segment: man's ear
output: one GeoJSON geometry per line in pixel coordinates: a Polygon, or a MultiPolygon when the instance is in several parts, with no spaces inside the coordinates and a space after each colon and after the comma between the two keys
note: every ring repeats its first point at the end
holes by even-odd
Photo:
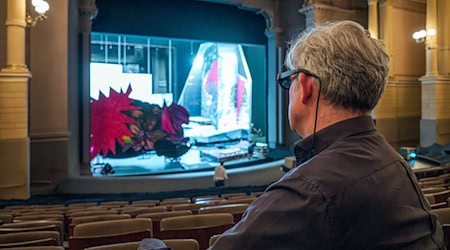
{"type": "Polygon", "coordinates": [[[306,104],[311,96],[312,94],[312,84],[311,79],[304,74],[305,73],[300,73],[299,77],[302,90],[302,95],[301,99],[303,104],[306,104]]]}

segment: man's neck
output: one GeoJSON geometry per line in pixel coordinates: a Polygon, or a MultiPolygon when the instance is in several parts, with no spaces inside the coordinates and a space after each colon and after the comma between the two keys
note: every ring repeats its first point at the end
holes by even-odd
{"type": "MultiPolygon", "coordinates": [[[[365,114],[357,113],[352,110],[339,107],[332,106],[327,104],[325,105],[320,105],[317,118],[316,133],[317,132],[329,126],[339,122],[345,120],[359,116],[365,114]]],[[[315,111],[313,111],[311,116],[309,120],[308,125],[306,129],[306,137],[312,135],[314,131],[314,127],[315,111]]]]}

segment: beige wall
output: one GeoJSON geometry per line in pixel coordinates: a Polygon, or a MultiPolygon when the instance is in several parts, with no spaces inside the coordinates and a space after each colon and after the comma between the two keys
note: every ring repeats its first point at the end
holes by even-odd
{"type": "Polygon", "coordinates": [[[384,93],[379,103],[375,109],[374,116],[377,122],[377,126],[379,130],[387,139],[394,148],[402,146],[415,146],[419,144],[420,138],[421,94],[421,85],[419,78],[425,74],[425,49],[424,44],[418,44],[412,37],[413,33],[425,27],[426,9],[426,5],[416,1],[402,0],[397,1],[381,1],[380,16],[380,39],[384,40],[391,57],[391,62],[388,83],[384,93]]]}
{"type": "Polygon", "coordinates": [[[68,0],[48,0],[50,7],[47,20],[38,22],[36,26],[30,29],[29,36],[29,66],[32,76],[30,83],[30,111],[29,115],[30,123],[29,127],[30,145],[31,187],[33,194],[38,190],[52,191],[60,180],[67,178],[68,164],[68,138],[69,134],[68,119],[68,72],[68,0]]]}
{"type": "Polygon", "coordinates": [[[401,77],[414,78],[419,83],[419,78],[425,74],[425,48],[423,43],[418,43],[412,38],[412,34],[417,31],[425,28],[425,23],[426,15],[425,11],[426,5],[421,5],[422,9],[420,10],[412,8],[399,8],[394,5],[392,18],[393,38],[394,41],[392,49],[396,59],[393,66],[394,71],[393,74],[397,77],[401,77]]]}
{"type": "Polygon", "coordinates": [[[6,20],[6,1],[0,1],[0,68],[5,66],[6,64],[6,26],[2,24],[4,24],[6,20]]]}

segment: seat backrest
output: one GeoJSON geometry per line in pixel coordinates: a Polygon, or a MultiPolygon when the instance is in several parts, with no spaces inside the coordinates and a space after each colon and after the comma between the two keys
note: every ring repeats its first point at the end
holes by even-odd
{"type": "Polygon", "coordinates": [[[4,247],[5,245],[4,244],[16,243],[23,242],[29,242],[38,240],[42,240],[49,241],[53,244],[50,245],[61,246],[62,244],[59,232],[53,231],[33,231],[31,232],[16,232],[5,234],[1,234],[0,237],[0,248],[4,247]]]}
{"type": "Polygon", "coordinates": [[[242,217],[242,215],[248,207],[250,205],[246,204],[226,204],[222,205],[205,207],[200,208],[198,212],[200,214],[222,213],[229,213],[233,214],[234,220],[235,223],[239,222],[242,217]]]}
{"type": "Polygon", "coordinates": [[[129,242],[112,244],[97,246],[89,247],[84,250],[135,250],[139,247],[140,241],[135,241],[133,242],[129,242]]]}
{"type": "Polygon", "coordinates": [[[435,204],[436,203],[435,198],[433,194],[424,194],[425,197],[430,205],[433,204],[435,204]]]}
{"type": "Polygon", "coordinates": [[[436,214],[441,225],[446,224],[450,224],[450,207],[445,207],[447,208],[440,208],[431,210],[432,213],[436,214]]]}
{"type": "Polygon", "coordinates": [[[77,208],[82,207],[88,207],[95,206],[99,203],[95,202],[83,202],[79,203],[72,203],[67,205],[68,208],[72,208],[77,207],[77,208]]]}
{"type": "Polygon", "coordinates": [[[17,232],[41,231],[55,231],[59,233],[61,241],[62,240],[63,240],[65,235],[64,234],[65,232],[64,227],[64,223],[58,220],[53,221],[49,220],[42,220],[38,221],[28,221],[11,223],[7,223],[0,226],[0,234],[6,233],[17,232]]]}
{"type": "Polygon", "coordinates": [[[444,179],[443,179],[438,178],[433,180],[419,181],[419,186],[422,188],[428,187],[432,187],[447,186],[444,179]]]}
{"type": "Polygon", "coordinates": [[[232,197],[238,197],[247,196],[248,194],[244,192],[238,192],[234,193],[230,193],[222,194],[221,197],[225,198],[223,199],[228,199],[232,197]]]}
{"type": "Polygon", "coordinates": [[[161,205],[174,204],[184,204],[191,203],[191,199],[189,198],[185,198],[179,197],[181,198],[169,198],[165,199],[160,202],[161,205]]]}
{"type": "Polygon", "coordinates": [[[124,214],[118,215],[120,214],[101,214],[103,215],[86,216],[78,217],[74,217],[71,222],[68,229],[68,235],[71,236],[73,235],[73,230],[75,226],[76,225],[90,222],[101,221],[119,220],[124,219],[128,219],[132,218],[128,215],[124,214]]]}
{"type": "Polygon", "coordinates": [[[66,249],[62,246],[29,246],[27,247],[15,247],[9,248],[6,250],[62,250],[66,249]]]}
{"type": "Polygon", "coordinates": [[[192,198],[192,201],[195,202],[207,200],[221,200],[225,198],[221,197],[217,196],[219,195],[206,195],[204,196],[196,196],[192,198]]]}
{"type": "Polygon", "coordinates": [[[163,212],[149,213],[137,215],[136,219],[137,218],[149,218],[152,220],[153,228],[153,235],[155,238],[159,238],[160,234],[160,223],[161,219],[170,217],[183,216],[188,215],[192,215],[192,212],[188,210],[183,210],[179,211],[169,211],[163,212]]]}
{"type": "Polygon", "coordinates": [[[90,216],[98,215],[113,214],[118,214],[118,212],[114,210],[92,210],[88,211],[84,210],[85,211],[73,212],[68,215],[68,216],[70,220],[75,217],[90,216]]]}
{"type": "Polygon", "coordinates": [[[137,207],[135,208],[129,207],[120,211],[121,214],[127,214],[131,216],[131,217],[135,217],[140,214],[150,213],[155,212],[162,212],[166,211],[166,207],[162,206],[157,206],[155,207],[137,207]]]}
{"type": "MultiPolygon", "coordinates": [[[[26,227],[4,227],[2,226],[4,225],[0,226],[0,235],[5,234],[23,232],[27,232],[46,231],[52,231],[59,232],[59,230],[57,226],[53,225],[38,225],[26,227]]],[[[13,223],[8,223],[11,224],[13,223]]]]}
{"type": "Polygon", "coordinates": [[[160,200],[135,200],[137,201],[133,201],[132,200],[131,205],[135,206],[139,206],[140,205],[149,207],[151,206],[155,206],[159,204],[160,202],[160,200]]]}
{"type": "Polygon", "coordinates": [[[113,244],[140,241],[143,239],[152,237],[151,229],[147,229],[149,230],[134,232],[130,232],[104,235],[88,236],[74,236],[70,237],[68,241],[70,250],[83,250],[89,247],[106,245],[113,244]]]}
{"type": "Polygon", "coordinates": [[[31,221],[44,220],[57,220],[63,222],[64,220],[64,216],[61,214],[53,214],[41,213],[43,214],[29,215],[24,215],[16,216],[13,218],[13,222],[31,221]]]}
{"type": "Polygon", "coordinates": [[[447,190],[447,188],[445,187],[428,187],[424,188],[421,188],[421,191],[425,194],[440,192],[447,190]]]}
{"type": "MultiPolygon", "coordinates": [[[[1,243],[0,245],[0,249],[7,248],[9,249],[13,247],[17,248],[21,247],[38,246],[57,246],[57,244],[54,239],[50,238],[47,238],[43,239],[34,240],[18,242],[6,243],[1,243]]],[[[37,248],[40,249],[42,248],[37,248]]]]}
{"type": "Polygon", "coordinates": [[[125,206],[129,204],[129,201],[106,201],[104,202],[100,202],[99,206],[105,206],[103,205],[108,206],[125,206]]]}
{"type": "Polygon", "coordinates": [[[162,241],[169,247],[173,249],[171,250],[199,250],[199,244],[197,240],[193,239],[166,239],[162,241]]]}
{"type": "Polygon", "coordinates": [[[426,195],[430,195],[434,196],[435,203],[446,202],[447,202],[447,200],[450,196],[450,190],[444,190],[446,191],[437,192],[428,194],[426,195]]]}
{"type": "Polygon", "coordinates": [[[250,198],[246,198],[234,199],[222,201],[219,203],[220,205],[227,204],[251,204],[255,199],[256,201],[257,197],[248,197],[250,198]]]}
{"type": "Polygon", "coordinates": [[[206,249],[209,245],[209,238],[213,235],[222,233],[234,225],[233,221],[234,219],[232,214],[228,213],[217,213],[213,214],[202,214],[165,218],[161,220],[160,225],[161,230],[160,235],[160,239],[187,239],[191,238],[198,241],[200,249],[206,249]]]}
{"type": "Polygon", "coordinates": [[[182,210],[180,211],[173,211],[157,212],[141,214],[136,217],[139,218],[149,218],[153,221],[159,221],[164,218],[180,216],[188,215],[192,215],[192,212],[188,210],[182,210]]]}
{"type": "Polygon", "coordinates": [[[195,214],[197,213],[198,209],[204,206],[207,206],[207,204],[200,203],[198,204],[194,203],[191,203],[187,204],[180,204],[172,205],[171,210],[174,211],[190,210],[191,211],[195,214]]]}
{"type": "Polygon", "coordinates": [[[190,215],[165,218],[163,218],[160,223],[161,225],[161,231],[168,230],[181,230],[188,229],[205,228],[213,226],[218,226],[230,224],[233,224],[233,218],[232,214],[228,213],[216,213],[212,214],[190,215]]]}
{"type": "Polygon", "coordinates": [[[101,214],[103,215],[86,216],[78,217],[74,217],[72,220],[72,224],[76,225],[79,224],[91,222],[100,221],[112,220],[125,219],[130,219],[130,216],[125,214],[101,214]]]}
{"type": "Polygon", "coordinates": [[[228,198],[228,200],[235,200],[240,199],[253,198],[257,198],[256,196],[252,195],[244,195],[240,196],[233,196],[228,198]]]}
{"type": "Polygon", "coordinates": [[[209,240],[209,247],[211,247],[217,240],[220,236],[220,234],[215,234],[217,235],[212,235],[209,240]]]}
{"type": "Polygon", "coordinates": [[[91,222],[75,225],[73,232],[73,236],[99,236],[111,234],[116,234],[134,232],[149,230],[151,233],[152,229],[152,220],[147,218],[134,218],[130,219],[115,220],[105,221],[91,222]]]}
{"type": "Polygon", "coordinates": [[[4,223],[11,223],[13,218],[12,214],[8,212],[9,213],[3,212],[1,213],[0,214],[0,220],[4,223]]]}
{"type": "Polygon", "coordinates": [[[92,207],[77,207],[67,208],[67,209],[66,213],[65,213],[67,217],[72,217],[70,216],[74,213],[80,212],[97,211],[105,211],[109,209],[104,207],[98,206],[94,206],[92,207]]]}

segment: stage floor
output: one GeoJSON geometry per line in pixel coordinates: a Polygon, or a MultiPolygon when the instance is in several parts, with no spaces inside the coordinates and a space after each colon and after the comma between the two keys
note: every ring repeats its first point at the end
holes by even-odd
{"type": "MultiPolygon", "coordinates": [[[[145,154],[133,157],[123,158],[111,158],[99,156],[92,161],[91,168],[92,176],[98,177],[105,176],[101,172],[106,163],[110,164],[114,171],[114,174],[107,174],[107,176],[134,176],[190,172],[213,170],[219,163],[217,159],[201,156],[201,149],[193,146],[187,153],[180,157],[178,161],[173,161],[165,157],[156,155],[154,152],[149,152],[145,154]]],[[[240,167],[251,166],[253,165],[271,161],[264,156],[259,156],[253,155],[252,157],[248,157],[230,160],[225,162],[225,168],[230,169],[240,167]]]]}

